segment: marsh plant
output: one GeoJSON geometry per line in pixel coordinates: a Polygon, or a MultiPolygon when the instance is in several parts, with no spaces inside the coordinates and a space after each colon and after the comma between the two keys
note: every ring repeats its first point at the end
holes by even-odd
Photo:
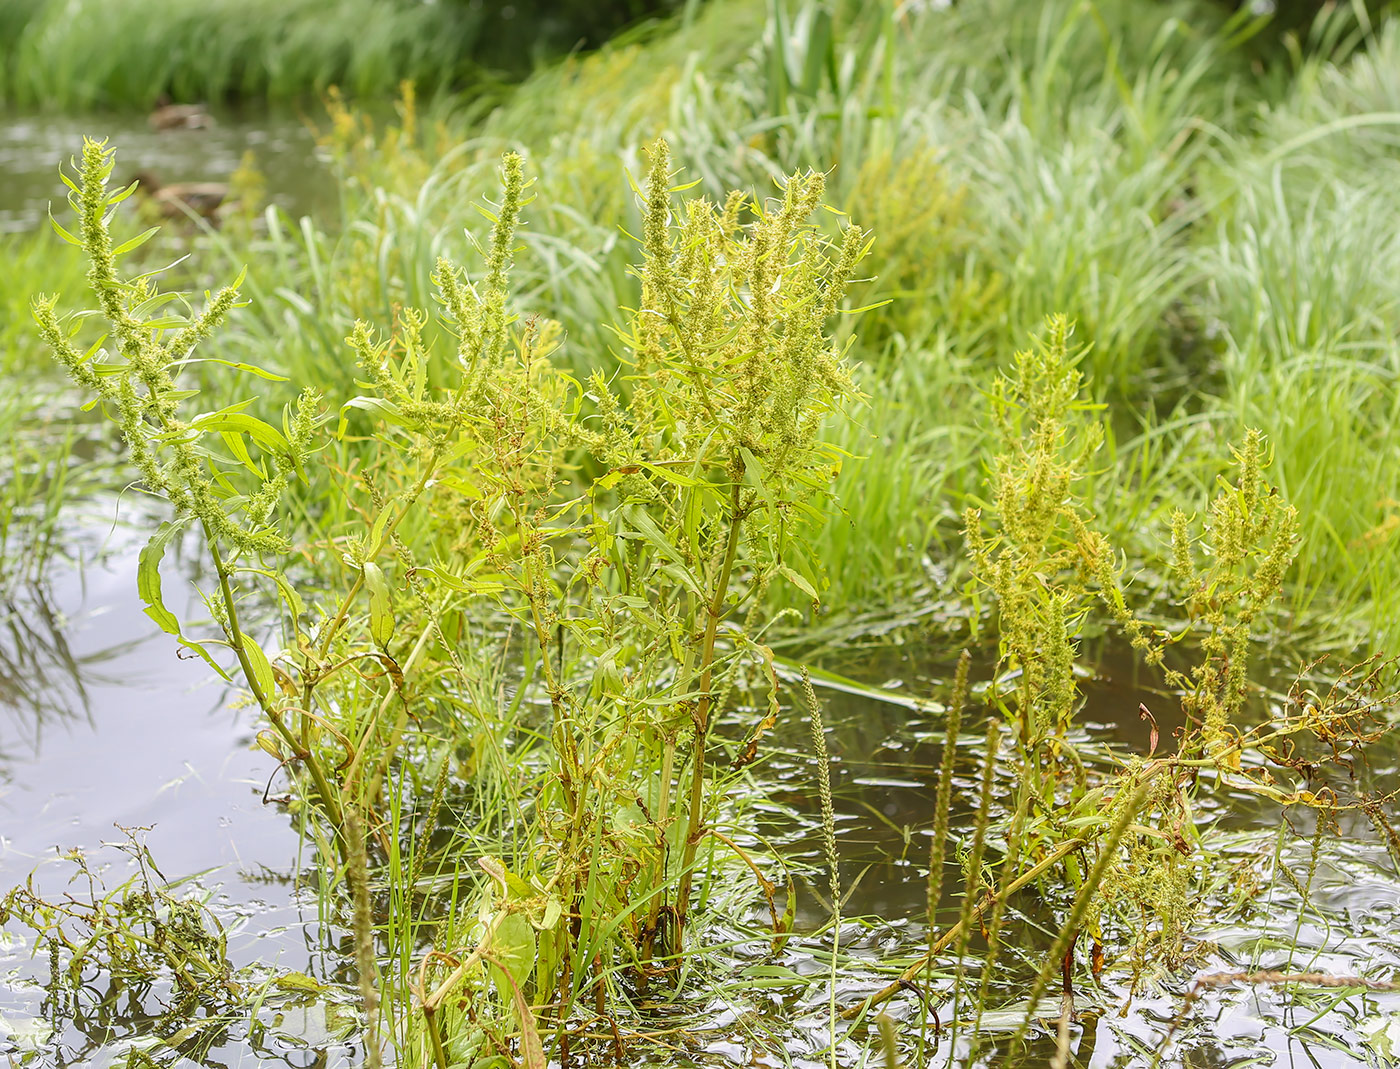
{"type": "MultiPolygon", "coordinates": [[[[909,981],[947,947],[957,950],[954,998],[972,997],[975,1026],[991,996],[1008,900],[1015,891],[1033,882],[1049,900],[1061,902],[1058,931],[1031,985],[1020,1034],[1025,1033],[1052,983],[1060,982],[1059,1040],[1062,1058],[1074,1009],[1074,977],[1083,960],[1095,976],[1115,967],[1129,975],[1128,994],[1168,977],[1192,957],[1198,903],[1220,892],[1226,877],[1198,811],[1203,792],[1222,789],[1252,793],[1278,804],[1311,808],[1325,825],[1340,807],[1376,814],[1378,800],[1357,787],[1318,789],[1331,770],[1348,778],[1358,753],[1384,731],[1381,715],[1395,701],[1388,666],[1375,660],[1345,671],[1327,696],[1293,697],[1266,716],[1247,709],[1250,663],[1260,636],[1278,624],[1272,609],[1298,544],[1296,515],[1267,480],[1268,446],[1253,430],[1234,454],[1233,479],[1222,478],[1202,523],[1177,508],[1170,521],[1170,564],[1181,621],[1170,628],[1149,622],[1134,609],[1121,555],[1097,529],[1087,486],[1105,432],[1084,394],[1070,322],[1055,315],[989,393],[989,408],[1001,447],[990,465],[988,500],[964,516],[973,572],[968,590],[975,604],[989,598],[1000,657],[985,698],[991,710],[977,814],[962,861],[966,879],[958,923],[941,931],[936,921],[952,760],[946,753],[940,776],[930,881],[930,952],[902,977],[909,981]],[[1075,668],[1085,630],[1114,624],[1143,662],[1156,668],[1179,699],[1184,722],[1173,754],[1158,755],[1159,731],[1152,720],[1148,753],[1118,756],[1116,769],[1077,754],[1072,730],[1081,702],[1075,668]],[[965,992],[963,959],[976,920],[986,936],[978,988],[965,992]],[[991,790],[994,763],[1006,763],[1014,783],[1007,798],[995,800],[991,790]],[[997,723],[1011,724],[1009,746],[997,723]]],[[[949,721],[950,750],[967,695],[966,658],[960,664],[949,721]]],[[[894,994],[889,987],[856,1010],[894,994]]]]}
{"type": "MultiPolygon", "coordinates": [[[[847,332],[833,329],[870,236],[823,205],[823,176],[797,172],[775,197],[680,198],[667,145],[656,142],[635,193],[641,222],[632,306],[612,309],[609,354],[569,353],[561,324],[511,309],[511,272],[532,193],[522,157],[506,154],[479,268],[439,259],[430,270],[435,309],[396,308],[390,324],[354,323],[345,344],[359,392],[330,406],[314,389],[281,388],[277,372],[220,355],[219,329],[241,304],[237,284],[206,294],[201,308],[157,286],[160,270],[120,270],[152,232],[116,242],[110,229],[130,189],[109,190],[112,150],[89,140],[70,188],[77,229],[54,228],[87,255],[96,309],[61,316],[57,297],[36,298],[33,314],[56,358],[120,430],[140,488],[172,509],[140,557],[139,591],[153,620],[227,679],[235,670],[267,722],[258,743],[274,756],[321,863],[322,890],[350,923],[370,1064],[382,1054],[441,1067],[510,1056],[535,1069],[597,1043],[598,1021],[621,1058],[617,1013],[634,997],[681,998],[704,967],[705,907],[733,910],[766,899],[776,953],[790,934],[793,900],[780,917],[768,859],[735,845],[749,769],[783,709],[768,631],[793,600],[816,603],[827,583],[809,536],[828,520],[844,453],[822,437],[827,421],[855,399],[847,332]],[[160,564],[168,546],[196,538],[211,565],[206,625],[179,620],[163,603],[160,564]],[[260,390],[289,389],[279,417],[257,412],[257,397],[197,412],[204,386],[234,377],[260,390]]],[[[1055,937],[1031,974],[1023,1033],[1058,976],[1063,1051],[1080,967],[1125,969],[1135,991],[1190,959],[1195,903],[1225,878],[1196,810],[1202,792],[1220,786],[1334,814],[1351,807],[1389,829],[1375,797],[1312,789],[1320,767],[1350,761],[1389,702],[1384,665],[1262,718],[1247,712],[1248,664],[1297,547],[1296,516],[1267,481],[1268,442],[1249,431],[1203,520],[1176,512],[1168,538],[1180,623],[1170,628],[1141,614],[1121,553],[1098,527],[1092,494],[1104,424],[1085,392],[1069,320],[1054,316],[987,394],[995,445],[986,496],[965,513],[972,606],[997,635],[996,672],[980,687],[965,656],[958,668],[935,804],[927,950],[888,987],[839,1013],[855,1018],[916,982],[950,984],[956,1000],[947,1022],[977,1043],[1008,958],[1026,956],[1007,928],[1014,894],[1032,888],[1056,913],[1055,937]],[[1110,768],[1076,752],[1077,659],[1086,630],[1110,625],[1184,697],[1176,753],[1119,754],[1110,768]],[[969,729],[975,694],[990,708],[953,924],[941,914],[957,736],[969,729]]],[[[821,781],[833,902],[840,902],[829,783],[821,781]]],[[[833,918],[827,1012],[835,1025],[840,916],[833,918]]],[[[820,759],[823,739],[815,695],[804,686],[820,759]]]]}
{"type": "Polygon", "coordinates": [[[212,1034],[201,1037],[206,1047],[219,1042],[217,1032],[227,1032],[230,1015],[242,1010],[250,986],[229,961],[224,927],[194,889],[166,879],[143,842],[131,831],[119,847],[134,864],[135,874],[116,887],[107,887],[100,871],[78,851],[71,851],[57,862],[69,869],[69,894],[51,901],[42,894],[36,874],[0,899],[0,925],[15,918],[36,933],[49,958],[50,972],[46,1004],[55,1031],[64,1018],[85,1019],[112,1028],[113,1000],[102,995],[124,986],[133,999],[152,1001],[153,1028],[169,1036],[202,1015],[212,1034]],[[96,975],[104,980],[101,989],[88,982],[96,975]]]}
{"type": "Polygon", "coordinates": [[[141,555],[140,592],[154,620],[222,674],[230,656],[268,725],[259,740],[291,778],[330,884],[347,877],[364,1005],[405,1058],[446,1064],[506,1052],[542,1067],[547,1035],[567,1057],[578,1006],[607,1015],[620,984],[674,988],[703,935],[696,904],[733,895],[732,882],[711,879],[747,861],[721,829],[731,790],[780,712],[771,651],[762,643],[770,591],[785,583],[815,602],[824,579],[802,535],[825,517],[841,454],[821,439],[825,418],[857,396],[841,344],[828,331],[870,238],[823,205],[821,174],[793,174],[773,201],[735,192],[721,203],[679,197],[666,144],[653,144],[643,185],[637,307],[618,309],[611,327],[622,371],[578,381],[550,360],[564,342],[558,324],[511,311],[508,279],[530,187],[521,157],[507,154],[480,272],[440,259],[433,271],[438,309],[402,309],[386,332],[358,322],[347,341],[363,391],[329,414],[316,391],[305,388],[271,420],[255,412],[256,398],[198,413],[202,369],[273,381],[274,371],[214,357],[214,334],[239,304],[238,282],[206,296],[201,309],[157,287],[158,271],[123,272],[119,266],[150,233],[119,243],[109,230],[128,189],[109,190],[113,151],[89,139],[70,190],[78,231],[56,230],[87,253],[97,309],[61,316],[57,297],[38,297],[33,313],[54,355],[121,430],[141,491],[166,499],[174,513],[141,555]],[[437,798],[456,781],[482,816],[426,874],[443,895],[414,892],[429,862],[402,822],[403,809],[437,798]],[[214,570],[205,597],[213,632],[177,619],[162,600],[159,564],[167,545],[195,533],[214,570]],[[765,683],[768,705],[739,740],[714,737],[742,672],[765,683]],[[328,518],[296,566],[283,499],[293,480],[328,518]],[[386,914],[374,873],[380,861],[398,874],[386,914]]]}

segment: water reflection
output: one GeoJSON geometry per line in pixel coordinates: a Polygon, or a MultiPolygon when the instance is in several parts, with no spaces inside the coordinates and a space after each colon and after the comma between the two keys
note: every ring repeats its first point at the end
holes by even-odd
{"type": "MultiPolygon", "coordinates": [[[[256,726],[252,710],[231,705],[233,694],[213,685],[204,662],[179,658],[176,644],[144,615],[134,592],[141,533],[104,529],[85,538],[104,547],[82,569],[56,570],[50,583],[11,594],[0,620],[0,894],[37,873],[35,888],[47,898],[82,892],[62,854],[76,847],[89,857],[109,889],[131,876],[130,858],[103,845],[123,837],[113,826],[140,828],[161,869],[172,878],[199,874],[181,893],[199,889],[227,931],[231,961],[329,973],[315,903],[293,880],[303,842],[284,812],[260,800],[274,762],[250,744],[256,726]]],[[[161,992],[132,989],[86,973],[83,1004],[56,1035],[35,1038],[43,1065],[110,1063],[135,1043],[148,1041],[161,992]]],[[[41,985],[48,979],[47,960],[30,961],[26,931],[11,922],[0,941],[0,1054],[10,1053],[14,1064],[30,1064],[14,1031],[51,1019],[56,1005],[41,985]]],[[[188,1057],[209,1065],[247,1063],[254,1036],[213,1019],[191,1035],[188,1057]]],[[[190,620],[202,615],[198,599],[182,604],[177,554],[169,555],[165,597],[190,620]]],[[[303,1043],[278,1038],[267,1029],[266,1052],[298,1065],[308,1056],[303,1043]]]]}
{"type": "Polygon", "coordinates": [[[292,112],[240,113],[216,110],[216,124],[209,129],[152,131],[144,116],[96,114],[84,117],[0,114],[0,234],[33,231],[43,226],[50,203],[61,208],[67,191],[58,178],[58,167],[77,152],[84,136],[110,139],[119,149],[123,173],[149,169],[166,182],[225,181],[238,168],[245,151],[252,151],[258,170],[264,175],[270,201],[296,216],[309,214],[334,201],[335,191],[315,153],[315,138],[306,116],[292,112]]]}
{"type": "MultiPolygon", "coordinates": [[[[1072,1030],[1068,1066],[1242,1067],[1248,1065],[1364,1066],[1385,1064],[1360,1038],[1397,1016],[1400,993],[1350,993],[1301,985],[1235,984],[1204,993],[1181,1020],[1184,999],[1196,976],[1217,971],[1315,971],[1335,976],[1400,977],[1400,880],[1382,838],[1360,813],[1344,814],[1335,830],[1318,838],[1310,810],[1284,815],[1276,804],[1253,794],[1222,790],[1218,799],[1203,791],[1198,818],[1217,821],[1210,841],[1221,856],[1222,881],[1205,892],[1196,929],[1195,958],[1177,975],[1156,976],[1133,998],[1125,977],[1110,972],[1077,992],[1082,1019],[1072,1030]]],[[[878,696],[821,691],[830,751],[845,916],[869,918],[844,926],[842,948],[884,971],[864,977],[848,968],[838,986],[850,1003],[884,986],[892,964],[913,962],[926,942],[926,872],[936,773],[944,747],[942,718],[878,696]]],[[[1108,754],[1147,755],[1154,727],[1137,713],[1143,703],[1156,714],[1157,755],[1174,751],[1181,706],[1156,673],[1136,666],[1126,651],[1098,650],[1098,668],[1080,679],[1085,698],[1073,740],[1085,759],[1107,767],[1108,754]]],[[[803,717],[794,715],[772,735],[779,752],[757,774],[780,785],[754,806],[761,834],[809,874],[799,886],[798,930],[817,931],[830,918],[815,781],[803,717]]],[[[1042,1030],[1020,1052],[997,1046],[1000,1016],[1011,1033],[1022,1021],[1025,993],[1057,924],[1037,895],[1020,895],[1008,910],[1014,943],[994,987],[978,1066],[1050,1065],[1057,1051],[1054,1034],[1042,1030]]],[[[946,699],[953,661],[894,652],[837,668],[871,681],[908,680],[902,691],[946,699]]],[[[980,704],[970,712],[955,758],[953,831],[967,837],[983,754],[980,704]]],[[[1398,745],[1393,731],[1373,745],[1344,798],[1361,788],[1379,792],[1394,788],[1398,745]]],[[[913,1043],[921,1010],[914,994],[900,994],[883,1008],[900,1023],[901,1042],[913,1043]]],[[[919,1060],[910,1045],[904,1064],[965,1065],[968,1052],[959,1039],[959,1050],[944,1048],[919,1060]]],[[[947,957],[929,995],[946,1023],[952,1014],[947,957]]],[[[964,874],[951,857],[944,881],[943,909],[953,911],[964,874]]],[[[1013,797],[1009,760],[998,770],[997,799],[1013,797]]],[[[1278,693],[1259,695],[1256,714],[1288,688],[1286,671],[1278,693]]],[[[969,950],[974,959],[985,944],[975,932],[969,950]]]]}

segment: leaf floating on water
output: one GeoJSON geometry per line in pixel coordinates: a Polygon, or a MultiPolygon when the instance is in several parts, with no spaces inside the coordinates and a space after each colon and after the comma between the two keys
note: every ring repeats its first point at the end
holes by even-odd
{"type": "Polygon", "coordinates": [[[273,980],[274,985],[282,990],[315,994],[327,990],[327,986],[314,978],[302,972],[293,971],[277,977],[273,980]]]}

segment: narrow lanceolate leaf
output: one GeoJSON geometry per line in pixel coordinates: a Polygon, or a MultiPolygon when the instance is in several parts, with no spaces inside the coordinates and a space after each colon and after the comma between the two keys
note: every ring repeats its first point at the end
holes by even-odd
{"type": "Polygon", "coordinates": [[[274,427],[262,420],[242,412],[226,410],[201,416],[191,422],[191,428],[202,431],[212,430],[245,434],[263,450],[279,454],[290,452],[290,447],[284,436],[274,427]]]}
{"type": "Polygon", "coordinates": [[[806,595],[815,602],[819,600],[818,593],[810,580],[786,564],[778,564],[778,571],[806,595]]]}
{"type": "Polygon", "coordinates": [[[337,434],[337,438],[344,438],[348,423],[348,412],[353,409],[359,409],[368,412],[372,416],[397,425],[407,425],[398,406],[392,402],[375,397],[359,396],[346,401],[341,407],[337,434]]]}
{"type": "Polygon", "coordinates": [[[366,562],[362,567],[369,598],[371,636],[377,645],[385,648],[392,638],[395,624],[392,608],[390,588],[383,571],[377,564],[366,562]]]}
{"type": "Polygon", "coordinates": [[[191,521],[189,517],[176,521],[163,523],[140,553],[138,560],[138,594],[146,607],[145,612],[166,633],[177,637],[182,645],[198,655],[226,681],[230,678],[202,643],[184,637],[177,617],[164,605],[159,567],[167,547],[191,521]]]}
{"type": "Polygon", "coordinates": [[[203,357],[198,360],[185,361],[184,363],[191,363],[202,362],[218,364],[271,381],[285,382],[289,380],[287,376],[280,375],[251,364],[210,357],[203,357]]]}
{"type": "Polygon", "coordinates": [[[276,679],[270,662],[260,645],[245,633],[242,637],[243,650],[253,673],[254,679],[260,692],[264,699],[271,701],[277,694],[276,679]]]}
{"type": "Polygon", "coordinates": [[[159,231],[161,227],[157,226],[149,229],[116,247],[113,251],[113,256],[119,256],[140,247],[159,231]]]}
{"type": "Polygon", "coordinates": [[[51,226],[58,236],[67,243],[74,246],[81,246],[80,240],[60,225],[50,212],[49,219],[51,226]]]}
{"type": "Polygon", "coordinates": [[[189,518],[161,524],[139,555],[137,580],[139,596],[146,606],[146,612],[166,633],[179,636],[181,632],[178,618],[163,604],[159,565],[170,542],[183,531],[189,522],[189,518]]]}
{"type": "Polygon", "coordinates": [[[641,462],[639,466],[660,478],[682,487],[694,487],[701,485],[701,480],[692,476],[674,470],[670,468],[649,463],[641,462]]]}

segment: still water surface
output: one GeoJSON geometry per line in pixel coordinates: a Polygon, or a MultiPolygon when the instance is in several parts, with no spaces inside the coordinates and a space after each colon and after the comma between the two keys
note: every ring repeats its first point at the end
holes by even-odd
{"type": "Polygon", "coordinates": [[[311,119],[296,112],[253,113],[215,112],[216,124],[210,129],[153,131],[143,116],[121,115],[64,116],[0,112],[0,234],[31,231],[43,226],[50,203],[60,220],[67,209],[64,201],[67,191],[58,177],[58,167],[80,152],[83,137],[106,138],[118,149],[120,171],[113,178],[123,182],[137,171],[149,171],[162,183],[228,181],[247,151],[264,177],[269,201],[296,217],[316,212],[335,198],[324,167],[317,157],[311,119]]]}
{"type": "MultiPolygon", "coordinates": [[[[109,844],[126,838],[122,828],[138,829],[165,876],[197,878],[184,892],[199,890],[229,930],[230,957],[237,964],[257,962],[300,971],[316,969],[317,915],[314,898],[297,889],[294,878],[303,854],[302,840],[284,811],[263,803],[263,790],[276,769],[270,757],[250,744],[255,732],[253,709],[235,707],[234,696],[198,659],[181,659],[172,638],[159,632],[135,599],[137,556],[143,540],[124,528],[97,527],[74,537],[86,547],[86,566],[56,569],[44,584],[13,591],[0,604],[0,891],[24,882],[33,871],[46,896],[62,895],[73,870],[59,855],[81,849],[111,889],[135,872],[127,857],[109,844]]],[[[30,962],[27,947],[12,932],[8,946],[0,935],[0,1054],[20,1055],[26,1050],[26,1026],[42,1020],[44,993],[32,984],[47,979],[46,962],[30,962]]],[[[85,1061],[121,1035],[85,1035],[76,1029],[50,1042],[44,1064],[85,1061]]],[[[169,573],[165,586],[173,605],[180,603],[181,576],[169,573]]],[[[193,601],[185,607],[188,619],[199,619],[201,606],[193,601]]]]}

